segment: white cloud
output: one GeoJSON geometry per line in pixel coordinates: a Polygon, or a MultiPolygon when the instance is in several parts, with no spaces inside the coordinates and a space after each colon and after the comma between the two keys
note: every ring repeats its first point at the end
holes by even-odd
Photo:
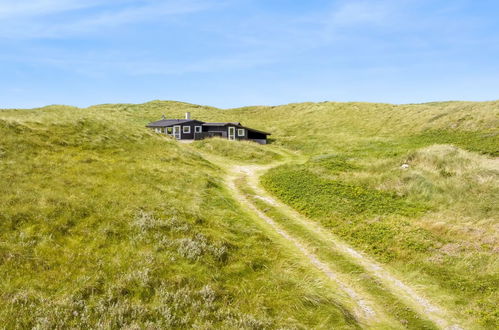
{"type": "Polygon", "coordinates": [[[107,2],[100,0],[89,0],[85,1],[71,0],[23,0],[0,0],[0,18],[9,19],[9,20],[16,19],[54,14],[75,10],[97,6],[100,4],[104,4],[107,2]]]}
{"type": "Polygon", "coordinates": [[[277,60],[265,53],[255,52],[244,53],[215,57],[209,57],[187,62],[176,62],[176,63],[164,61],[129,61],[116,64],[116,69],[123,70],[128,74],[133,76],[148,75],[177,75],[188,73],[204,73],[228,71],[238,70],[258,67],[273,63],[277,60]]]}
{"type": "Polygon", "coordinates": [[[330,18],[332,24],[339,26],[345,26],[361,24],[364,25],[376,25],[385,24],[390,15],[394,9],[394,3],[390,1],[349,1],[344,3],[339,7],[334,9],[330,18]]]}
{"type": "Polygon", "coordinates": [[[98,31],[106,27],[114,27],[130,23],[156,20],[169,16],[180,15],[198,12],[224,5],[226,1],[202,0],[161,1],[157,0],[88,0],[84,1],[72,0],[36,0],[18,3],[12,0],[0,0],[0,37],[11,38],[28,38],[63,37],[98,31]],[[57,15],[56,19],[48,18],[47,15],[57,15]],[[92,9],[84,13],[82,9],[92,9]],[[75,14],[68,18],[67,13],[75,14]]]}
{"type": "Polygon", "coordinates": [[[219,33],[234,43],[240,44],[250,48],[260,47],[284,56],[290,53],[304,52],[308,50],[338,45],[362,36],[373,29],[392,29],[395,22],[400,23],[400,18],[406,14],[412,0],[342,0],[340,1],[333,1],[319,9],[307,11],[298,14],[274,13],[260,13],[246,17],[229,29],[221,27],[219,33]]]}
{"type": "Polygon", "coordinates": [[[149,21],[167,16],[178,15],[193,13],[209,9],[214,5],[206,1],[202,2],[196,1],[161,1],[148,3],[144,5],[127,7],[117,11],[113,11],[109,10],[83,19],[74,23],[64,26],[65,32],[77,32],[95,30],[104,27],[109,27],[118,26],[130,23],[135,23],[145,21],[149,21]]]}
{"type": "Polygon", "coordinates": [[[263,54],[254,53],[249,53],[233,54],[224,56],[200,58],[195,60],[183,61],[178,59],[174,60],[164,60],[148,57],[145,55],[139,58],[123,58],[111,53],[85,57],[68,59],[55,56],[37,60],[37,64],[46,65],[62,70],[70,72],[75,72],[83,76],[98,78],[103,75],[116,74],[121,74],[130,76],[171,75],[180,75],[192,73],[206,73],[239,70],[252,68],[270,64],[276,60],[263,54]]]}

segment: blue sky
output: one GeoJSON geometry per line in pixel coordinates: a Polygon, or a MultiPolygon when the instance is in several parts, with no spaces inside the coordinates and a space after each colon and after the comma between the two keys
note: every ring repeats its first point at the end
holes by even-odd
{"type": "Polygon", "coordinates": [[[33,107],[51,104],[67,104],[81,106],[103,103],[139,103],[157,99],[183,101],[225,108],[261,104],[281,104],[306,101],[365,101],[399,103],[414,103],[443,100],[499,100],[499,1],[478,0],[335,0],[286,1],[280,0],[175,0],[0,0],[0,107],[33,107]]]}

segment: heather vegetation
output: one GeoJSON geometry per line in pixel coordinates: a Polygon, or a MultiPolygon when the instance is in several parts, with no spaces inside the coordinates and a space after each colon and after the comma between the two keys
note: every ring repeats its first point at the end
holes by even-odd
{"type": "MultiPolygon", "coordinates": [[[[124,104],[101,105],[83,109],[58,105],[32,110],[0,110],[0,317],[7,328],[169,327],[274,328],[345,328],[365,326],[354,318],[343,297],[304,260],[291,251],[236,202],[224,185],[224,165],[210,161],[210,155],[228,164],[257,164],[286,163],[265,173],[260,183],[279,199],[388,268],[442,306],[465,318],[476,328],[496,328],[499,324],[498,297],[499,277],[499,206],[499,102],[454,102],[396,106],[384,104],[350,103],[310,103],[223,110],[177,102],[155,101],[140,105],[124,104]],[[144,125],[162,116],[181,118],[187,110],[196,119],[207,121],[237,121],[254,128],[272,132],[272,144],[266,146],[214,139],[184,145],[145,129],[144,125]]],[[[319,256],[334,263],[383,305],[387,314],[411,329],[434,327],[349,260],[328,250],[328,242],[306,232],[278,209],[255,198],[254,202],[287,230],[316,250],[319,256]]],[[[246,187],[249,196],[255,193],[246,187]]]]}

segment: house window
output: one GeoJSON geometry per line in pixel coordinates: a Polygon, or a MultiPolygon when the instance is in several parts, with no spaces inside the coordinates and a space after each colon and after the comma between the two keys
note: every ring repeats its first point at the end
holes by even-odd
{"type": "Polygon", "coordinates": [[[173,133],[173,127],[167,127],[166,129],[166,133],[170,135],[173,133]]]}
{"type": "Polygon", "coordinates": [[[195,133],[201,133],[202,131],[202,126],[195,126],[195,133]]]}
{"type": "Polygon", "coordinates": [[[183,126],[182,130],[184,134],[189,134],[191,131],[191,127],[189,126],[183,126]]]}
{"type": "Polygon", "coordinates": [[[238,135],[239,137],[243,137],[245,134],[245,130],[243,129],[238,129],[237,132],[238,130],[238,135]]]}
{"type": "Polygon", "coordinates": [[[157,133],[161,133],[161,128],[155,128],[155,132],[157,133]]]}
{"type": "Polygon", "coordinates": [[[235,137],[236,131],[235,127],[233,127],[229,126],[228,129],[228,139],[231,140],[235,140],[235,137]]]}

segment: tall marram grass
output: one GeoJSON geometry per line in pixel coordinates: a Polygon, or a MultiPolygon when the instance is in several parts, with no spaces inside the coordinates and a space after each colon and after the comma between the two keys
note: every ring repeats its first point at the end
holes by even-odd
{"type": "Polygon", "coordinates": [[[130,118],[127,111],[51,107],[33,111],[0,111],[0,326],[11,329],[38,328],[44,329],[63,328],[262,328],[357,327],[356,323],[325,283],[308,281],[313,275],[306,266],[296,262],[283,247],[275,245],[247,214],[242,212],[223,187],[220,170],[199,156],[173,141],[148,131],[140,120],[130,118]]]}
{"type": "Polygon", "coordinates": [[[430,296],[445,297],[439,303],[461,314],[468,315],[478,327],[495,328],[499,323],[496,303],[499,298],[499,237],[497,232],[499,189],[499,164],[497,160],[448,145],[432,145],[424,148],[409,150],[403,155],[390,156],[387,149],[383,155],[382,147],[374,149],[371,155],[363,150],[357,154],[353,152],[312,158],[307,164],[282,166],[269,171],[262,180],[265,187],[291,206],[320,223],[353,245],[400,272],[410,281],[423,287],[432,288],[425,292],[430,296]]]}
{"type": "Polygon", "coordinates": [[[188,327],[263,328],[358,327],[324,283],[309,280],[315,275],[265,234],[234,202],[221,184],[222,171],[190,148],[148,131],[143,126],[162,117],[181,118],[187,110],[198,120],[236,122],[272,133],[273,144],[268,147],[214,140],[196,143],[199,150],[225,157],[232,162],[269,162],[282,159],[278,150],[294,150],[310,160],[304,164],[283,166],[270,172],[262,182],[280,198],[389,267],[434,299],[444,306],[470,318],[477,328],[498,328],[498,208],[499,102],[453,102],[404,105],[357,103],[306,103],[272,107],[253,107],[225,110],[177,102],[156,101],[143,104],[105,104],[84,109],[54,105],[37,110],[0,110],[0,279],[0,316],[6,327],[188,327]]]}
{"type": "Polygon", "coordinates": [[[276,161],[282,160],[282,155],[273,150],[271,146],[267,145],[260,145],[254,142],[248,141],[230,141],[220,138],[212,138],[194,142],[193,146],[198,149],[215,155],[224,157],[231,160],[239,162],[258,164],[261,163],[270,163],[276,161]]]}

